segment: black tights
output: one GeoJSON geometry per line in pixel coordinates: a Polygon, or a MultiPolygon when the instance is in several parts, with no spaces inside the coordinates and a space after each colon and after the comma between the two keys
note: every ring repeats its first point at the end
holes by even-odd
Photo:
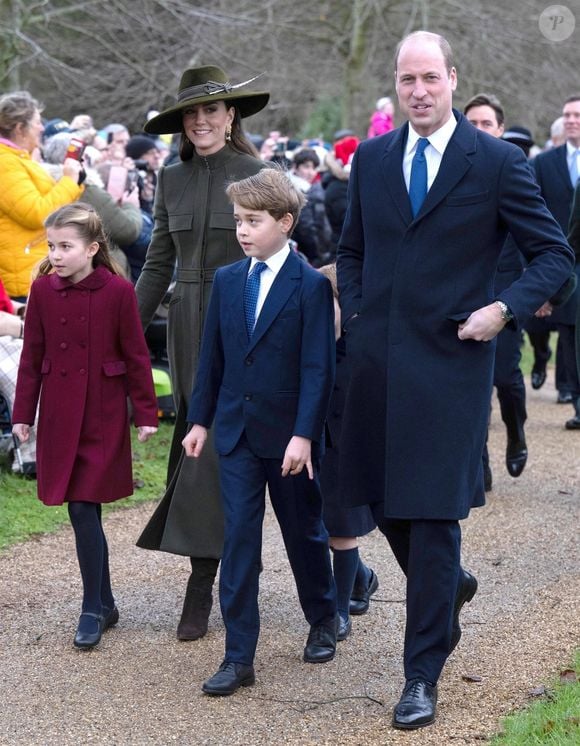
{"type": "Polygon", "coordinates": [[[75,535],[77,555],[83,584],[83,597],[82,612],[103,613],[103,608],[111,609],[115,606],[111,588],[109,569],[108,546],[102,525],[100,504],[76,501],[68,503],[68,512],[75,535]]]}

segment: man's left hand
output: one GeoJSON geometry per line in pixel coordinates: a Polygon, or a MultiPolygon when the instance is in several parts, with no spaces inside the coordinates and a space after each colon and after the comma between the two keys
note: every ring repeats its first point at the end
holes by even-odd
{"type": "Polygon", "coordinates": [[[485,342],[492,340],[504,327],[506,323],[502,317],[501,310],[497,303],[492,303],[473,312],[464,323],[458,325],[458,336],[460,340],[472,339],[476,341],[485,342]]]}

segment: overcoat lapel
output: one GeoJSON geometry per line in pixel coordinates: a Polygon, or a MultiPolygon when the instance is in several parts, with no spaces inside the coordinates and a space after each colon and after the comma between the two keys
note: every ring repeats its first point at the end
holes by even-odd
{"type": "Polygon", "coordinates": [[[404,179],[402,166],[404,153],[404,147],[407,139],[408,127],[408,122],[398,130],[390,142],[386,150],[382,160],[384,183],[386,189],[399,211],[405,223],[408,224],[412,222],[413,218],[408,192],[404,179]]]}
{"type": "Polygon", "coordinates": [[[296,288],[301,277],[301,260],[294,255],[290,253],[282,267],[278,273],[266,298],[257,321],[252,337],[249,343],[248,350],[250,350],[256,345],[283,308],[296,288]]]}
{"type": "Polygon", "coordinates": [[[557,156],[554,162],[556,172],[563,181],[565,185],[567,192],[569,192],[571,199],[572,193],[572,188],[570,174],[567,161],[567,148],[565,143],[556,150],[557,156]]]}

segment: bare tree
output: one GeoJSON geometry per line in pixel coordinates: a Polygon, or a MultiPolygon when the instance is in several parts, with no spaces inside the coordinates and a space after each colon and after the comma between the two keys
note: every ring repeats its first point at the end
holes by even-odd
{"type": "MultiPolygon", "coordinates": [[[[323,0],[315,4],[301,0],[239,0],[234,4],[229,0],[93,0],[0,0],[0,87],[6,90],[26,87],[46,104],[46,115],[69,117],[84,110],[92,114],[98,124],[121,120],[138,132],[149,108],[162,108],[174,100],[180,74],[187,67],[203,64],[220,64],[237,81],[264,71],[260,85],[271,91],[271,106],[250,121],[252,128],[263,132],[276,126],[296,134],[324,108],[331,114],[318,117],[328,137],[333,124],[351,127],[362,136],[377,97],[394,94],[394,49],[400,37],[421,27],[446,35],[454,49],[459,78],[457,106],[482,89],[500,96],[509,121],[527,125],[540,138],[560,111],[565,95],[580,88],[577,82],[579,29],[564,43],[549,42],[540,32],[537,18],[547,4],[542,0],[526,0],[510,5],[501,0],[323,0]]],[[[580,29],[580,0],[567,0],[575,15],[580,29]]]]}

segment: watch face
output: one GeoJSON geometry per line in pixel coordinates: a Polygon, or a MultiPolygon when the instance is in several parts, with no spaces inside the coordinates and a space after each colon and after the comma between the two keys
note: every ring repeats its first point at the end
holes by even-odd
{"type": "Polygon", "coordinates": [[[506,303],[502,301],[495,301],[500,308],[501,314],[501,318],[505,321],[510,321],[513,317],[506,303]]]}

